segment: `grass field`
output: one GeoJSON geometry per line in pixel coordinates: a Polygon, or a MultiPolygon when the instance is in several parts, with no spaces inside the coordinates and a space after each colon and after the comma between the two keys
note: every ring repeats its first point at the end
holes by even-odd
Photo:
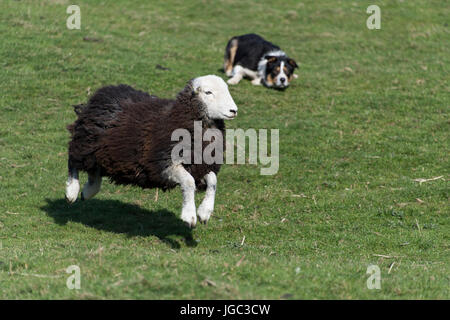
{"type": "Polygon", "coordinates": [[[81,9],[81,30],[68,30],[66,25],[68,1],[0,1],[0,299],[417,299],[449,299],[450,263],[449,174],[450,44],[449,25],[450,7],[448,1],[253,1],[87,1],[76,1],[81,9]],[[237,119],[227,122],[228,128],[280,129],[280,169],[275,176],[260,176],[260,165],[224,165],[219,175],[215,212],[208,225],[189,230],[180,222],[181,194],[179,188],[165,193],[104,183],[101,193],[94,199],[69,206],[64,199],[69,134],[64,127],[76,119],[71,105],[83,102],[102,85],[126,83],[161,97],[172,97],[193,77],[213,73],[225,78],[221,70],[226,42],[232,36],[255,31],[277,44],[300,64],[299,76],[285,92],[252,86],[249,80],[229,88],[240,110],[237,119]],[[381,30],[368,30],[366,8],[373,3],[381,7],[381,30]],[[372,263],[381,269],[381,290],[368,290],[366,269],[372,263]],[[81,290],[68,290],[66,267],[77,264],[81,271],[81,290]]]}

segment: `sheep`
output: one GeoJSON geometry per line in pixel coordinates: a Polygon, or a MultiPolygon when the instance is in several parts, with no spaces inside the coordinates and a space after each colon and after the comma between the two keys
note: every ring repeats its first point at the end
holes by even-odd
{"type": "MultiPolygon", "coordinates": [[[[72,137],[69,143],[68,172],[68,179],[66,183],[66,199],[70,204],[76,201],[80,188],[78,174],[80,170],[88,173],[88,180],[81,193],[81,200],[90,199],[100,191],[103,176],[109,177],[112,182],[121,185],[134,185],[143,188],[160,188],[165,191],[180,185],[183,196],[181,218],[190,228],[195,227],[197,221],[194,197],[196,190],[206,190],[206,194],[197,211],[201,223],[207,223],[213,211],[217,181],[217,174],[220,168],[220,163],[189,164],[172,160],[171,152],[176,142],[171,139],[172,132],[180,127],[193,133],[195,121],[201,121],[203,132],[211,127],[223,133],[225,129],[224,120],[236,118],[238,109],[228,90],[228,86],[219,76],[207,75],[190,80],[182,91],[178,93],[175,100],[159,98],[137,90],[127,85],[109,86],[99,89],[89,100],[87,104],[74,106],[78,119],[67,127],[72,137]]],[[[202,142],[203,151],[209,142],[202,142]]],[[[225,138],[222,145],[225,147],[225,138]]]]}

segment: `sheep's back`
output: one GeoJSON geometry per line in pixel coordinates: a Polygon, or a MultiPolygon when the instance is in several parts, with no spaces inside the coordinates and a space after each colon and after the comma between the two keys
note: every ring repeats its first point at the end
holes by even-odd
{"type": "MultiPolygon", "coordinates": [[[[224,124],[222,120],[211,122],[205,121],[204,112],[196,105],[196,101],[190,97],[191,90],[186,90],[179,95],[176,100],[163,99],[134,91],[131,87],[122,86],[122,90],[117,91],[112,87],[106,87],[98,91],[89,101],[87,105],[79,109],[78,119],[69,128],[72,134],[72,139],[69,146],[69,156],[74,167],[88,172],[100,169],[102,176],[108,176],[114,182],[118,184],[131,184],[146,188],[158,187],[164,189],[172,188],[176,184],[163,180],[161,173],[172,164],[171,157],[172,149],[179,141],[171,141],[172,132],[177,129],[187,129],[191,135],[191,146],[194,147],[194,121],[204,121],[203,133],[212,126],[224,132],[224,124]]],[[[194,177],[198,189],[205,188],[203,179],[206,174],[212,171],[217,174],[220,168],[220,164],[194,164],[192,159],[192,164],[184,164],[185,169],[194,177]]],[[[202,151],[209,143],[203,142],[202,151]]]]}
{"type": "Polygon", "coordinates": [[[89,100],[89,105],[105,105],[120,104],[121,101],[125,100],[129,100],[135,102],[145,101],[152,97],[152,96],[145,92],[137,90],[130,86],[125,84],[121,84],[116,86],[106,86],[101,88],[97,90],[94,94],[89,100]]]}
{"type": "MultiPolygon", "coordinates": [[[[72,138],[69,144],[69,158],[73,167],[89,172],[95,171],[99,166],[104,167],[113,161],[119,163],[127,153],[135,145],[139,135],[139,125],[144,123],[146,116],[153,112],[158,113],[161,109],[159,99],[144,92],[136,90],[129,86],[120,85],[118,86],[110,86],[99,89],[91,98],[86,105],[80,105],[75,107],[78,118],[74,123],[68,126],[72,138]],[[102,150],[110,150],[109,154],[114,154],[115,158],[109,161],[104,158],[99,158],[97,153],[102,150]],[[104,160],[108,162],[104,165],[100,161],[104,160]],[[116,152],[122,150],[123,152],[116,152]]],[[[164,101],[166,106],[168,101],[164,101]]]]}
{"type": "Polygon", "coordinates": [[[155,97],[139,102],[122,101],[120,105],[122,110],[110,127],[99,137],[95,154],[97,163],[101,166],[103,175],[110,177],[112,181],[118,184],[131,184],[146,188],[160,187],[165,188],[169,187],[161,177],[161,173],[168,165],[170,161],[170,154],[156,148],[155,140],[171,141],[167,129],[167,120],[172,101],[155,97]]]}

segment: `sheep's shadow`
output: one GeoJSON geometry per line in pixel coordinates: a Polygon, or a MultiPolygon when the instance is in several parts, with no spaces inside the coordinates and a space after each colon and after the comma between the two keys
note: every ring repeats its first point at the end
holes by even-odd
{"type": "Polygon", "coordinates": [[[182,237],[187,246],[196,246],[197,242],[193,238],[191,229],[186,226],[174,213],[166,210],[150,211],[133,204],[129,204],[116,200],[107,200],[91,199],[84,202],[78,201],[74,204],[70,205],[63,199],[54,200],[46,199],[47,204],[41,207],[57,224],[64,225],[69,221],[78,222],[90,227],[115,233],[128,235],[129,237],[138,236],[155,236],[173,248],[180,248],[180,243],[172,237],[182,237]]]}

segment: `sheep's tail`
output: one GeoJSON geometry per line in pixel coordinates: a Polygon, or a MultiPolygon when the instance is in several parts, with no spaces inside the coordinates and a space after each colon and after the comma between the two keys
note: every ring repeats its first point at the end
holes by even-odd
{"type": "MultiPolygon", "coordinates": [[[[74,110],[78,117],[80,116],[83,110],[86,105],[84,104],[78,104],[80,105],[75,105],[73,106],[74,110]]],[[[67,130],[73,135],[75,131],[75,128],[76,122],[73,123],[66,126],[67,130]]]]}
{"type": "Polygon", "coordinates": [[[75,113],[79,116],[86,105],[84,104],[78,104],[80,105],[75,105],[73,106],[74,110],[75,113]]]}

